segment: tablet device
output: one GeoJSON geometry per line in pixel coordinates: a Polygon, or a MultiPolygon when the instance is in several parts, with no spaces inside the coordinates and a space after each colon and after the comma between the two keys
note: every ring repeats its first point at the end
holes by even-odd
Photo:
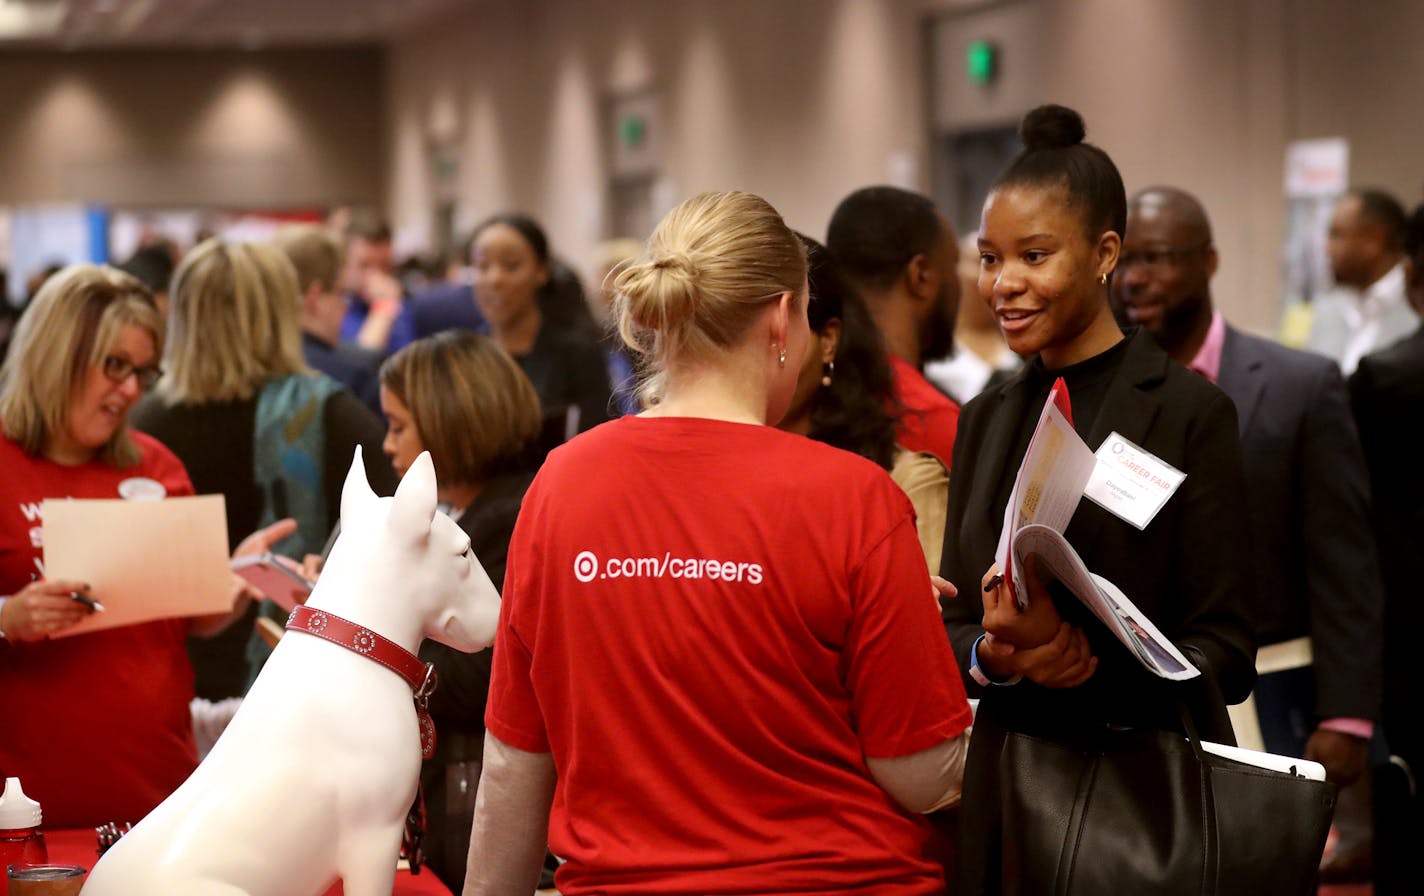
{"type": "Polygon", "coordinates": [[[292,561],[270,553],[234,559],[230,565],[233,572],[237,574],[288,613],[298,604],[305,602],[315,584],[304,577],[292,561]]]}
{"type": "Polygon", "coordinates": [[[1202,741],[1201,745],[1203,750],[1222,757],[1269,770],[1317,781],[1326,781],[1326,773],[1323,765],[1313,761],[1202,741]]]}

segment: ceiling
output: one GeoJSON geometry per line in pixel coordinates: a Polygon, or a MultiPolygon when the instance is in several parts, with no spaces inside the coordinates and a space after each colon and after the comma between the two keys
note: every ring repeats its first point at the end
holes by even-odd
{"type": "Polygon", "coordinates": [[[0,44],[62,49],[151,46],[178,47],[238,47],[258,49],[268,46],[304,44],[377,44],[457,10],[475,5],[479,0],[0,0],[0,44]]]}

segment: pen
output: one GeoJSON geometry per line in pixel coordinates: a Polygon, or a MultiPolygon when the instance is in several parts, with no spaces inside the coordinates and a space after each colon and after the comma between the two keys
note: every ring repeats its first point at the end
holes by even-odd
{"type": "Polygon", "coordinates": [[[103,604],[91,598],[85,596],[77,592],[70,592],[69,596],[71,600],[80,603],[89,608],[90,612],[104,612],[106,609],[103,604]]]}
{"type": "Polygon", "coordinates": [[[999,574],[994,574],[984,586],[984,592],[987,593],[994,591],[1004,581],[1003,576],[999,574]]]}

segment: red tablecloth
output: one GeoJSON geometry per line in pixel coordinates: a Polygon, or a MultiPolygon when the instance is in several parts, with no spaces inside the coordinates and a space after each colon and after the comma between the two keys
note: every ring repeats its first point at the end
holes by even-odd
{"type": "MultiPolygon", "coordinates": [[[[51,863],[80,865],[87,870],[92,869],[98,858],[96,836],[93,829],[46,830],[45,835],[49,859],[51,863]]],[[[398,871],[395,881],[392,896],[451,896],[451,891],[433,874],[426,870],[415,876],[407,871],[398,871]]],[[[338,896],[343,892],[339,882],[326,896],[338,896]]]]}

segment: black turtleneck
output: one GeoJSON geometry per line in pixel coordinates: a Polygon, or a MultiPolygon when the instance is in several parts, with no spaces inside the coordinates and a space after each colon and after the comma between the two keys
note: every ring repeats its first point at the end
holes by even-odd
{"type": "MultiPolygon", "coordinates": [[[[1031,390],[1026,412],[1019,425],[1014,444],[1012,470],[1016,471],[1026,452],[1044,404],[1055,381],[1062,377],[1068,390],[1075,430],[1083,437],[1093,428],[1110,385],[1126,356],[1130,336],[1095,356],[1059,369],[1048,369],[1038,355],[1025,366],[1023,377],[1031,390]]],[[[1015,477],[1004,477],[995,499],[997,511],[1001,514],[1012,491],[1015,477]]],[[[1088,448],[1096,450],[1097,446],[1089,444],[1088,448]]]]}

